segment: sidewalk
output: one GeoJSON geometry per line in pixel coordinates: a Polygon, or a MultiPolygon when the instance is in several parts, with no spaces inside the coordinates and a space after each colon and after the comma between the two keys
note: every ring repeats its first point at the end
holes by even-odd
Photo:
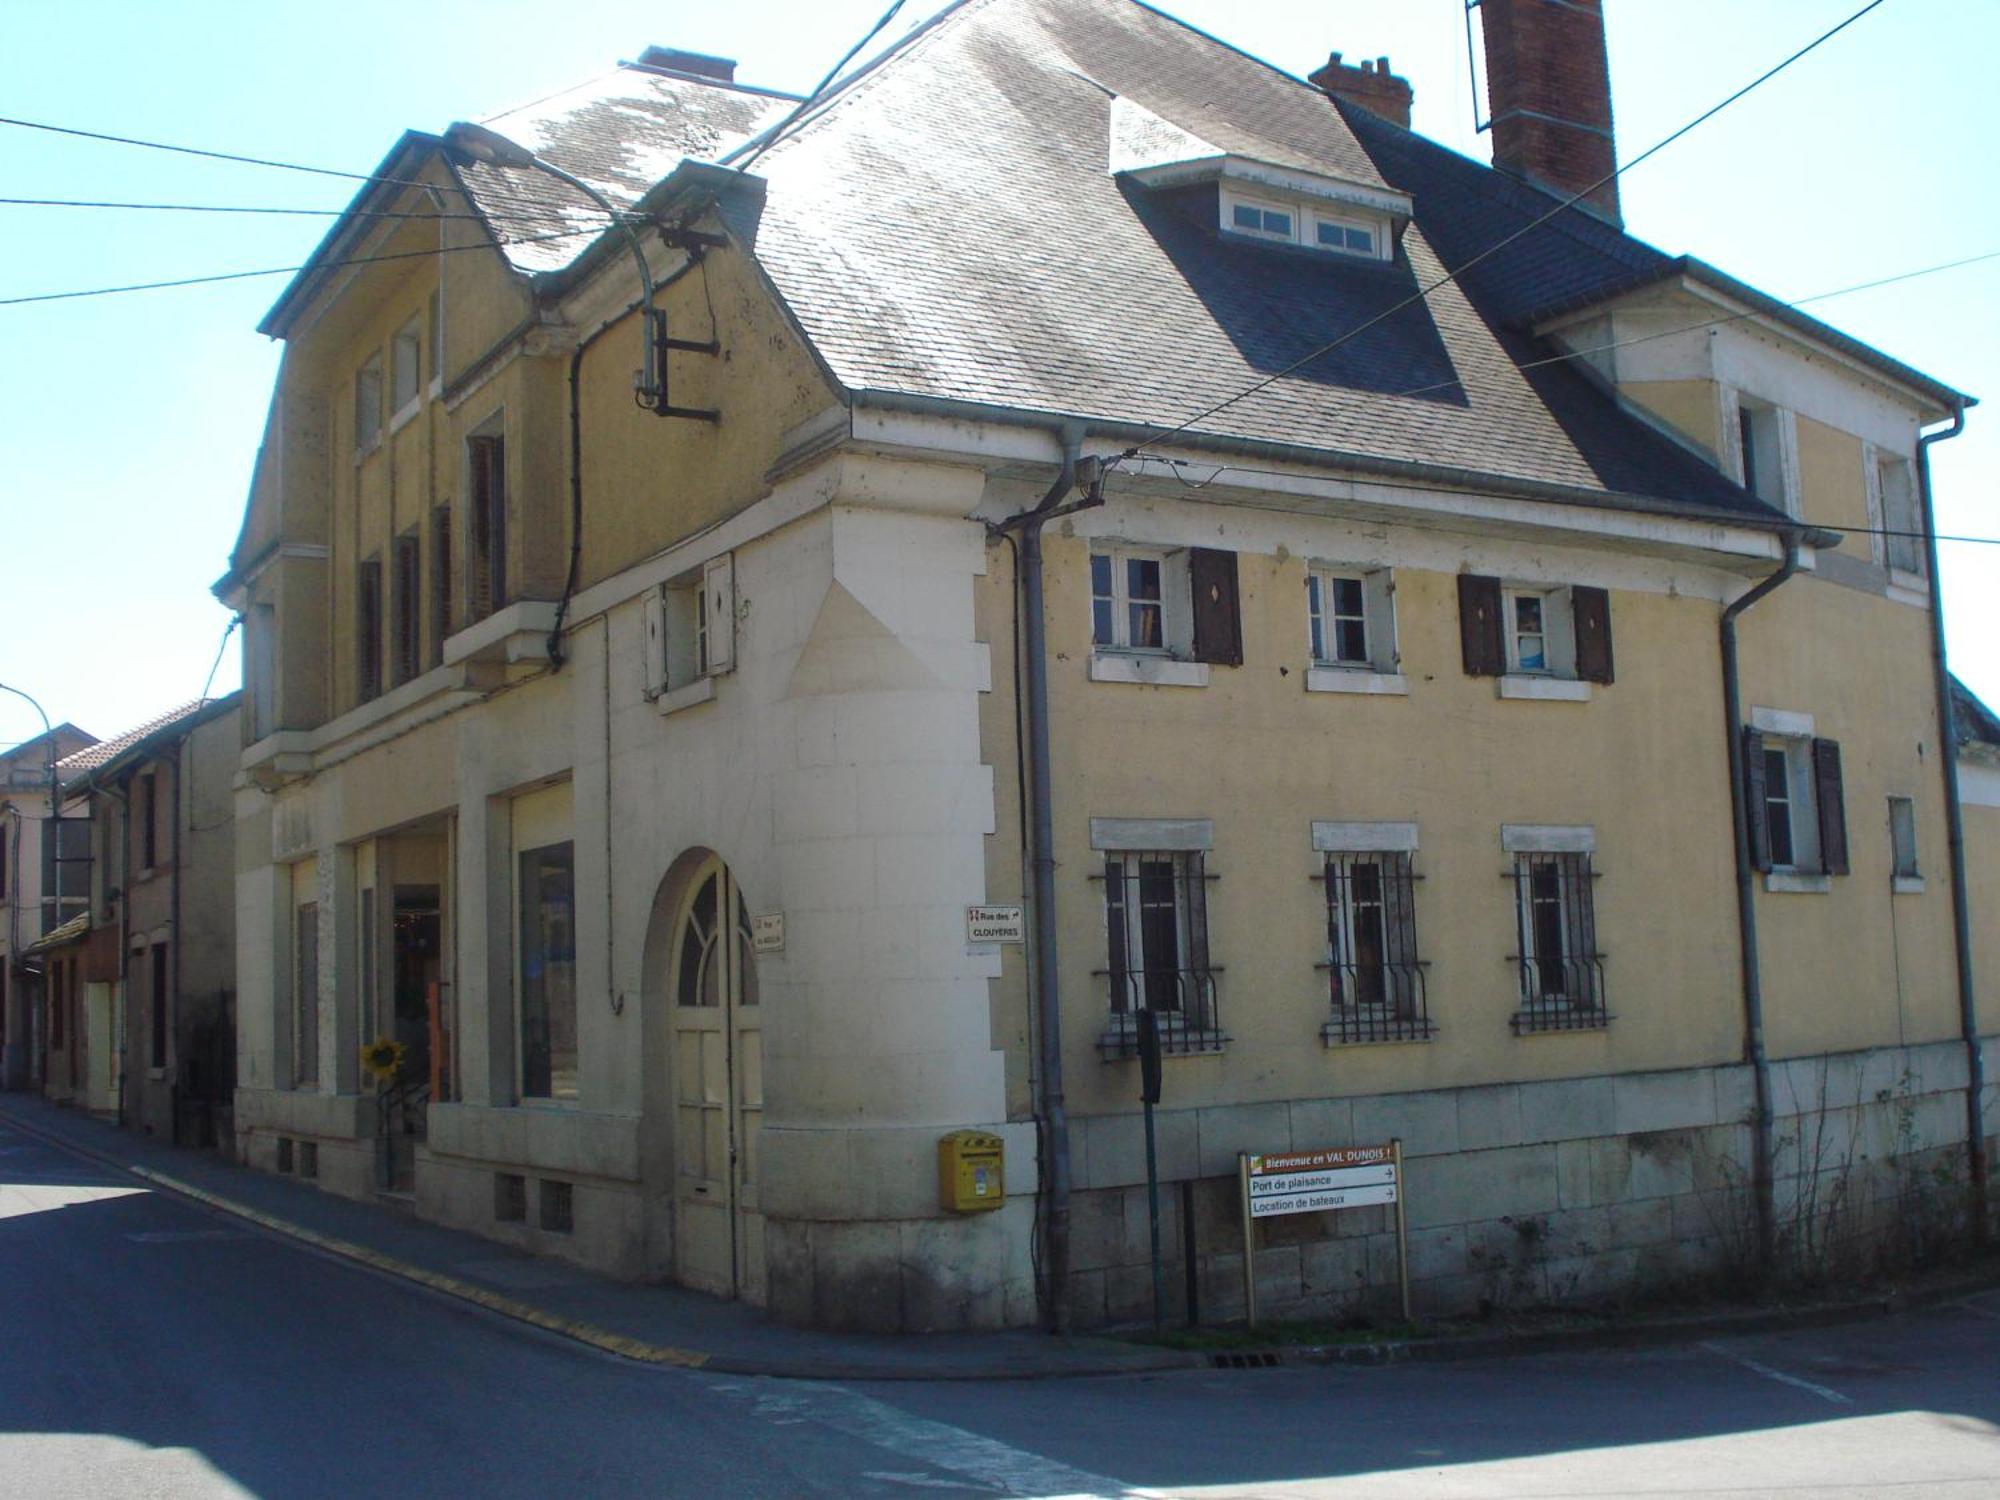
{"type": "Polygon", "coordinates": [[[755,1308],[675,1287],[613,1281],[558,1261],[533,1257],[477,1236],[423,1222],[392,1208],[340,1198],[297,1181],[221,1161],[208,1153],[166,1145],[28,1095],[0,1093],[0,1130],[12,1128],[336,1257],[626,1358],[716,1372],[829,1380],[965,1380],[1123,1374],[1207,1365],[1203,1355],[1095,1338],[1060,1339],[1034,1331],[921,1335],[848,1335],[795,1329],[776,1323],[755,1308]]]}

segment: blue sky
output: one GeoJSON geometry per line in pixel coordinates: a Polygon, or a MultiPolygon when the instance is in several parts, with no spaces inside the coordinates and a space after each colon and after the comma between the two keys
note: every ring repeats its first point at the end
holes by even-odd
{"type": "MultiPolygon", "coordinates": [[[[0,309],[0,549],[0,679],[37,695],[52,715],[108,736],[199,694],[228,617],[208,594],[234,538],[279,350],[254,329],[285,279],[269,278],[0,309]]],[[[357,171],[374,167],[402,129],[480,118],[590,76],[654,43],[733,56],[747,83],[803,91],[870,25],[887,0],[741,0],[729,5],[546,4],[544,0],[349,0],[336,9],[233,0],[1,0],[0,115],[357,171]]],[[[2000,5],[1987,0],[1890,0],[1838,38],[1622,180],[1627,227],[1666,251],[1692,253],[1786,300],[2000,249],[2000,195],[1991,190],[2000,141],[1990,64],[2000,53],[2000,5]]],[[[1859,6],[1858,0],[1606,0],[1620,160],[1635,155],[1859,6]]],[[[0,205],[0,298],[300,263],[330,221],[313,217],[149,213],[0,205]]],[[[1386,54],[1416,88],[1415,128],[1483,160],[1473,114],[1460,0],[1171,0],[1169,12],[1293,73],[1309,72],[1337,48],[1353,59],[1386,54]]],[[[217,163],[0,125],[0,195],[338,210],[352,185],[335,178],[217,163]]],[[[2000,401],[2000,259],[1814,305],[1814,314],[1959,388],[2000,401]]],[[[1946,545],[1944,574],[1954,666],[1987,700],[2000,704],[2000,546],[1946,545]]],[[[1940,529],[2000,537],[2000,404],[1973,411],[1966,436],[1935,451],[1940,529]]],[[[27,706],[0,696],[0,744],[40,730],[27,706]]],[[[238,680],[234,642],[215,680],[219,692],[238,680]]],[[[887,35],[937,9],[920,0],[887,35]]]]}

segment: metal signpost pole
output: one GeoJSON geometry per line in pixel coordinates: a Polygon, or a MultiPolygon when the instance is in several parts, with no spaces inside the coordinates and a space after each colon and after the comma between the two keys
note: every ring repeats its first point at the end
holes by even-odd
{"type": "Polygon", "coordinates": [[[1156,1332],[1163,1326],[1165,1305],[1161,1244],[1159,1186],[1157,1166],[1154,1106],[1161,1098],[1162,1073],[1157,1014],[1149,1008],[1139,1011],[1139,1037],[1150,1230],[1153,1297],[1153,1321],[1156,1332]]]}
{"type": "Polygon", "coordinates": [[[1254,1225],[1251,1196],[1251,1157],[1246,1153],[1240,1153],[1239,1160],[1240,1195],[1243,1232],[1243,1257],[1247,1326],[1255,1328],[1257,1321],[1256,1290],[1254,1272],[1254,1225]]]}
{"type": "Polygon", "coordinates": [[[1400,1138],[1390,1141],[1390,1151],[1395,1173],[1395,1212],[1398,1247],[1398,1261],[1402,1317],[1405,1325],[1412,1321],[1407,1239],[1406,1198],[1400,1138]]]}

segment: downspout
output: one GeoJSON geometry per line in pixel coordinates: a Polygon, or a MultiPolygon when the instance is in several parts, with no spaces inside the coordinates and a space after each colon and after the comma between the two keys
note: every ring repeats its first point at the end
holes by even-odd
{"type": "Polygon", "coordinates": [[[1060,431],[1062,458],[1058,477],[1034,510],[1021,519],[1020,584],[1024,600],[1025,660],[1028,718],[1028,788],[1032,850],[1033,967],[1040,1020],[1042,1102],[1046,1148],[1042,1168],[1047,1196],[1047,1254],[1050,1328],[1059,1335],[1068,1333],[1071,1324],[1069,1291],[1071,1163],[1062,1066],[1062,1033],[1058,981],[1052,788],[1042,530],[1051,511],[1075,488],[1079,453],[1084,434],[1081,425],[1067,424],[1060,431]]]}
{"type": "Polygon", "coordinates": [[[690,256],[678,269],[649,289],[647,294],[620,312],[604,320],[598,327],[579,341],[570,360],[568,379],[569,478],[571,517],[571,539],[566,577],[554,622],[545,642],[551,672],[559,672],[567,660],[564,637],[567,616],[579,583],[584,505],[581,464],[580,376],[583,357],[590,347],[615,326],[636,312],[652,310],[652,295],[676,282],[700,262],[690,256]]]}
{"type": "Polygon", "coordinates": [[[1984,1065],[1979,1026],[1964,849],[1964,832],[1957,769],[1957,740],[1950,686],[1937,539],[1929,461],[1929,446],[1958,436],[1965,427],[1964,401],[1954,401],[1951,426],[1917,437],[1917,478],[1926,560],[1931,641],[1944,787],[1961,1034],[1967,1055],[1968,1077],[1966,1093],[1968,1182],[1974,1241],[1983,1245],[1988,1237],[1988,1164],[1983,1117],[1984,1065]]]}
{"type": "Polygon", "coordinates": [[[1735,879],[1739,928],[1745,1059],[1752,1068],[1754,1089],[1752,1165],[1757,1264],[1768,1271],[1775,1255],[1775,1206],[1773,1176],[1773,1119],[1770,1071],[1766,1048],[1754,889],[1754,874],[1747,805],[1736,618],[1784,584],[1798,571],[1800,536],[1795,529],[1784,534],[1784,560],[1780,568],[1724,609],[1720,622],[1724,728],[1727,741],[1735,856],[1735,879]]]}
{"type": "MultiPolygon", "coordinates": [[[[182,844],[182,781],[185,761],[191,765],[191,754],[184,754],[191,743],[191,737],[178,743],[172,762],[174,774],[170,802],[172,825],[169,882],[169,1003],[164,1030],[168,1076],[165,1081],[168,1104],[168,1142],[178,1145],[178,1063],[178,1012],[181,989],[183,934],[181,924],[182,844]]],[[[163,997],[155,996],[152,1003],[160,1007],[163,997]]]]}

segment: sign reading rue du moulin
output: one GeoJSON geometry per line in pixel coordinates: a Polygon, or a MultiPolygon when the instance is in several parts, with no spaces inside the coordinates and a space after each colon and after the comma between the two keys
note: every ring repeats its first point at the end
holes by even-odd
{"type": "Polygon", "coordinates": [[[1394,1203],[1400,1192],[1400,1161],[1391,1144],[1247,1157],[1246,1172],[1250,1217],[1259,1218],[1394,1203]]]}

